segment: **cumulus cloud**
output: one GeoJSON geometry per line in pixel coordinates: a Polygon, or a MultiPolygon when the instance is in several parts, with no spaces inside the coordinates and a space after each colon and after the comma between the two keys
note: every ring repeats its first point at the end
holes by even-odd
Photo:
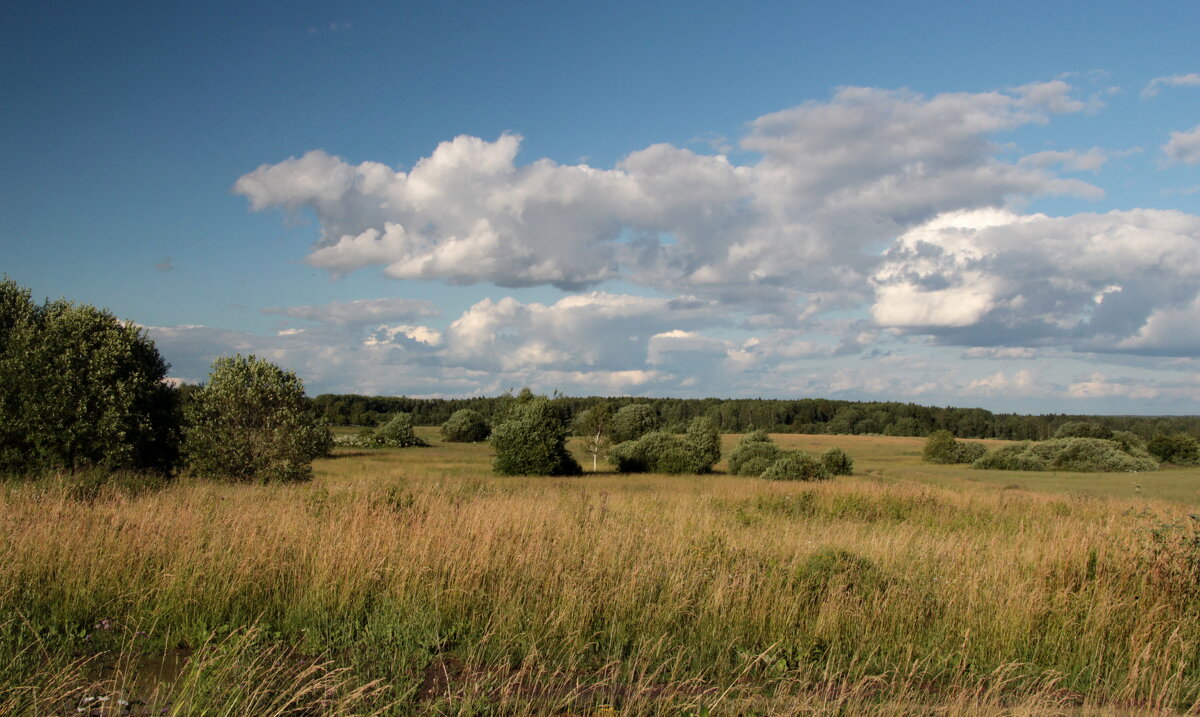
{"type": "Polygon", "coordinates": [[[1188,73],[1153,78],[1142,90],[1141,95],[1142,99],[1148,99],[1157,96],[1163,87],[1191,87],[1200,86],[1200,74],[1188,73]]]}
{"type": "Polygon", "coordinates": [[[731,304],[759,305],[768,313],[788,312],[814,291],[859,292],[877,257],[869,249],[944,211],[1002,205],[1009,197],[1057,194],[1098,197],[1102,192],[1090,184],[1054,175],[1047,167],[1065,162],[1095,168],[1102,159],[1099,153],[1012,163],[1000,161],[991,135],[1085,107],[1061,80],[1001,92],[940,94],[930,98],[913,92],[851,87],[840,89],[829,102],[808,104],[755,119],[740,148],[759,157],[752,165],[734,165],[724,154],[704,155],[662,143],[631,153],[610,169],[558,164],[546,158],[518,165],[519,135],[505,134],[493,142],[465,135],[443,143],[405,173],[371,161],[353,165],[318,150],[246,173],[233,187],[256,209],[313,210],[321,234],[307,261],[340,276],[373,265],[395,279],[433,279],[455,284],[490,283],[509,288],[545,284],[576,291],[612,279],[626,279],[667,291],[701,294],[731,304]]]}
{"type": "Polygon", "coordinates": [[[1168,162],[1172,163],[1195,164],[1200,161],[1200,125],[1186,131],[1171,132],[1168,142],[1163,145],[1162,149],[1168,162]]]}
{"type": "Polygon", "coordinates": [[[877,288],[871,311],[876,324],[909,332],[933,334],[946,343],[980,346],[1066,344],[1090,351],[1150,350],[1170,350],[1150,321],[1169,323],[1174,310],[1195,301],[1200,288],[1200,218],[1176,211],[1138,210],[1056,217],[1016,214],[1006,209],[946,214],[902,235],[888,252],[873,280],[877,288]]]}

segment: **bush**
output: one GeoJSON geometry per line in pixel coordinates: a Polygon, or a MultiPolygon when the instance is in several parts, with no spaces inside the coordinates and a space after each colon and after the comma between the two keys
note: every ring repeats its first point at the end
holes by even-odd
{"type": "Polygon", "coordinates": [[[1107,427],[1096,423],[1084,421],[1073,421],[1062,424],[1056,431],[1054,438],[1083,438],[1110,439],[1114,433],[1107,427]]]}
{"type": "Polygon", "coordinates": [[[1158,463],[1148,455],[1135,448],[1130,452],[1123,451],[1119,442],[1109,440],[1092,438],[1057,438],[1041,442],[1012,445],[993,450],[975,462],[973,467],[983,469],[1014,470],[1048,470],[1078,472],[1112,472],[1149,471],[1158,469],[1158,463]]]}
{"type": "Polygon", "coordinates": [[[849,455],[842,449],[837,447],[833,447],[823,452],[820,457],[820,461],[831,476],[844,475],[852,475],[853,471],[853,462],[849,455]]]}
{"type": "Polygon", "coordinates": [[[612,442],[617,444],[637,439],[658,427],[659,420],[657,415],[651,406],[647,404],[633,404],[620,408],[612,417],[609,429],[609,435],[612,442]]]}
{"type": "Polygon", "coordinates": [[[955,438],[951,432],[946,430],[938,430],[929,434],[923,449],[923,459],[927,462],[941,464],[957,463],[959,455],[955,438]]]}
{"type": "Polygon", "coordinates": [[[391,447],[395,448],[416,447],[423,447],[429,445],[424,440],[416,436],[411,415],[401,412],[392,417],[388,422],[373,433],[370,443],[371,447],[391,447]]]}
{"type": "Polygon", "coordinates": [[[1134,433],[1127,431],[1113,431],[1111,435],[1108,439],[1113,441],[1120,445],[1122,450],[1128,453],[1134,454],[1139,452],[1146,453],[1147,449],[1147,442],[1141,437],[1134,433]]]}
{"type": "Polygon", "coordinates": [[[1163,462],[1179,465],[1195,465],[1200,463],[1200,442],[1192,436],[1185,433],[1178,432],[1170,434],[1157,434],[1148,442],[1146,448],[1149,453],[1163,462]]]}
{"type": "Polygon", "coordinates": [[[711,419],[704,417],[698,417],[691,422],[687,428],[686,441],[688,448],[692,453],[692,472],[699,473],[709,473],[721,457],[721,444],[719,431],[711,419]]]}
{"type": "Polygon", "coordinates": [[[748,475],[759,476],[781,456],[782,451],[769,437],[764,431],[759,430],[744,436],[735,447],[729,458],[729,472],[734,475],[748,475]]]}
{"type": "Polygon", "coordinates": [[[181,429],[178,392],[164,382],[168,367],[143,329],[130,322],[123,322],[106,310],[62,300],[41,305],[32,303],[30,292],[9,279],[0,280],[0,473],[30,475],[58,470],[143,471],[169,473],[178,462],[181,429]]]}
{"type": "Polygon", "coordinates": [[[806,453],[799,451],[786,451],[762,473],[761,477],[772,480],[806,481],[825,480],[833,476],[821,461],[806,453]]]}
{"type": "Polygon", "coordinates": [[[971,441],[961,441],[957,443],[954,463],[972,463],[983,456],[987,453],[987,447],[982,443],[971,441]]]}
{"type": "Polygon", "coordinates": [[[332,449],[333,439],[327,425],[316,416],[304,394],[303,384],[296,375],[260,358],[237,356],[218,358],[213,364],[208,383],[190,399],[186,407],[187,428],[184,441],[184,452],[189,466],[199,475],[234,481],[289,482],[312,479],[312,459],[325,455],[332,449]]]}
{"type": "Polygon", "coordinates": [[[708,472],[719,457],[719,435],[714,459],[711,445],[707,445],[711,437],[707,430],[716,431],[709,421],[707,427],[697,422],[707,419],[696,419],[686,437],[682,438],[676,435],[662,431],[653,431],[636,440],[623,442],[614,447],[609,455],[609,461],[614,464],[619,472],[628,473],[649,472],[675,474],[708,472]]]}
{"type": "Polygon", "coordinates": [[[1042,458],[1030,452],[1028,442],[1019,444],[1007,445],[992,449],[974,462],[972,467],[978,469],[1005,470],[1041,471],[1049,469],[1047,462],[1042,458]]]}
{"type": "Polygon", "coordinates": [[[480,442],[486,440],[490,434],[491,430],[486,420],[479,412],[472,409],[461,409],[453,413],[450,417],[441,427],[441,434],[444,441],[451,442],[480,442]]]}
{"type": "Polygon", "coordinates": [[[496,454],[493,463],[494,472],[501,475],[581,475],[582,469],[565,447],[568,430],[564,416],[544,397],[533,397],[515,403],[507,413],[506,419],[492,431],[491,442],[496,454]]]}

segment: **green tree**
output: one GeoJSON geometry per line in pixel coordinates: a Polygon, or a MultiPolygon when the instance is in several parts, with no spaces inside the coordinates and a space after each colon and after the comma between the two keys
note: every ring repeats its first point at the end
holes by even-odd
{"type": "Polygon", "coordinates": [[[440,429],[443,440],[450,442],[480,442],[486,440],[490,434],[491,430],[485,418],[477,411],[473,409],[460,409],[452,414],[440,429]]]}
{"type": "Polygon", "coordinates": [[[562,411],[547,399],[539,396],[519,399],[508,408],[506,420],[493,430],[491,440],[495,453],[493,469],[499,475],[580,475],[583,469],[565,447],[566,439],[569,431],[562,411]]]}
{"type": "Polygon", "coordinates": [[[0,287],[0,473],[34,473],[47,470],[118,469],[170,471],[177,462],[180,431],[177,392],[163,381],[169,368],[143,329],[93,306],[60,300],[37,307],[28,292],[6,278],[0,287]]]}
{"type": "Polygon", "coordinates": [[[423,447],[428,445],[424,440],[416,436],[411,415],[400,411],[385,424],[376,431],[372,433],[370,442],[373,447],[391,447],[395,448],[414,447],[423,447]]]}
{"type": "Polygon", "coordinates": [[[612,444],[608,435],[612,416],[610,407],[607,402],[601,402],[595,406],[580,413],[576,418],[573,424],[575,434],[583,437],[585,450],[593,457],[593,472],[597,470],[599,456],[608,452],[612,444]]]}
{"type": "Polygon", "coordinates": [[[613,442],[618,444],[626,441],[635,440],[658,427],[659,419],[653,408],[649,404],[640,403],[624,406],[614,414],[609,431],[609,437],[613,442]]]}
{"type": "Polygon", "coordinates": [[[288,482],[312,479],[312,460],[329,452],[334,442],[328,426],[316,416],[304,394],[303,384],[295,374],[256,356],[219,357],[214,363],[207,384],[191,398],[186,410],[187,427],[183,448],[188,463],[197,474],[231,481],[288,482]]]}
{"type": "Polygon", "coordinates": [[[691,422],[687,429],[686,442],[692,457],[692,470],[696,473],[709,473],[721,457],[721,449],[720,436],[716,426],[708,417],[698,417],[691,422]]]}

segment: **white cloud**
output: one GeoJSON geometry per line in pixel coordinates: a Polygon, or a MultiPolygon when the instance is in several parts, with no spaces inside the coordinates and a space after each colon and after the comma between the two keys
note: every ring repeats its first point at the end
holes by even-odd
{"type": "Polygon", "coordinates": [[[1186,131],[1171,132],[1169,140],[1162,148],[1167,161],[1173,163],[1195,164],[1200,161],[1200,125],[1186,131]]]}
{"type": "Polygon", "coordinates": [[[1047,157],[1013,164],[999,161],[991,135],[1085,107],[1061,80],[998,92],[925,95],[857,87],[841,88],[829,102],[808,104],[755,119],[740,146],[760,158],[746,167],[732,164],[725,155],[703,155],[662,143],[631,153],[611,169],[558,164],[546,158],[518,166],[519,135],[504,135],[493,142],[465,135],[443,143],[406,173],[370,161],[355,166],[319,151],[259,168],[238,180],[233,190],[247,197],[252,208],[313,209],[320,225],[320,238],[307,260],[340,276],[373,265],[395,279],[436,279],[455,284],[488,283],[509,287],[549,284],[573,291],[619,277],[666,291],[702,294],[729,304],[758,305],[767,313],[789,313],[807,296],[828,291],[859,295],[877,256],[867,249],[945,211],[1003,205],[1009,197],[1057,194],[1098,197],[1102,192],[1088,183],[1056,176],[1046,167],[1065,162],[1094,169],[1103,158],[1097,151],[1049,161],[1047,157]]]}
{"type": "Polygon", "coordinates": [[[1180,74],[1153,78],[1142,90],[1141,95],[1142,99],[1148,99],[1157,96],[1163,87],[1191,87],[1200,86],[1200,74],[1192,73],[1187,74],[1180,74]]]}
{"type": "Polygon", "coordinates": [[[283,307],[272,307],[263,309],[262,313],[301,319],[316,322],[340,325],[356,325],[437,316],[439,312],[431,301],[400,298],[386,298],[341,302],[333,302],[321,305],[310,305],[283,307]]]}
{"type": "Polygon", "coordinates": [[[1192,302],[1200,291],[1200,218],[1174,211],[1137,210],[1052,218],[1041,214],[1021,216],[1005,210],[948,214],[906,233],[894,244],[874,278],[877,289],[872,314],[878,325],[935,335],[945,342],[978,346],[1064,344],[1091,351],[1133,350],[1131,339],[1157,313],[1192,302]]]}

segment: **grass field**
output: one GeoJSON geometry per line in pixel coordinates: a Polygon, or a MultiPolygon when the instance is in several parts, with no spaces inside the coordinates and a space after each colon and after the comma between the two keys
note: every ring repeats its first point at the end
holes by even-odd
{"type": "Polygon", "coordinates": [[[1192,513],[1200,501],[1200,469],[1143,474],[1066,474],[989,472],[920,463],[922,439],[842,436],[776,436],[786,448],[843,447],[855,460],[855,475],[820,484],[786,484],[726,476],[625,476],[602,472],[569,479],[492,477],[488,446],[441,444],[428,429],[429,449],[346,451],[317,463],[312,484],[287,486],[224,485],[181,480],[162,489],[106,488],[95,494],[62,483],[8,484],[0,495],[0,685],[0,715],[61,714],[271,715],[276,714],[668,714],[1115,715],[1187,713],[1200,707],[1200,533],[1192,513]]]}

